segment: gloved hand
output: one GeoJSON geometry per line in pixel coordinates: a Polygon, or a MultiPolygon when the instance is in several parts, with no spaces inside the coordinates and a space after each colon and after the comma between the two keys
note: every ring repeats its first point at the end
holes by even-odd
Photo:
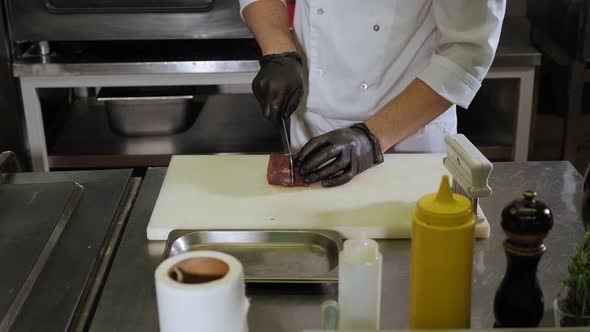
{"type": "Polygon", "coordinates": [[[281,122],[281,116],[287,118],[295,111],[300,101],[303,94],[303,77],[301,59],[299,55],[295,52],[289,52],[285,53],[266,55],[259,61],[261,68],[252,83],[253,92],[261,106],[264,117],[276,126],[280,126],[281,122]]]}
{"type": "Polygon", "coordinates": [[[327,187],[339,186],[348,182],[356,175],[375,165],[383,162],[383,156],[377,139],[364,124],[360,123],[348,128],[338,129],[312,139],[301,149],[296,158],[295,163],[300,167],[301,173],[305,178],[306,182],[311,183],[322,181],[322,186],[327,187]],[[325,163],[332,159],[331,162],[320,168],[325,163]]]}

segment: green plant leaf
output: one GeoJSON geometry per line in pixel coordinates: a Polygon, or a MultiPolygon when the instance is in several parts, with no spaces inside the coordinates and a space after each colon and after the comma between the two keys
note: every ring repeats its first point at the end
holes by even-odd
{"type": "Polygon", "coordinates": [[[568,267],[569,275],[562,283],[565,291],[565,298],[563,302],[564,306],[563,310],[570,315],[579,316],[586,316],[590,315],[590,231],[587,230],[577,247],[575,254],[568,267]]]}

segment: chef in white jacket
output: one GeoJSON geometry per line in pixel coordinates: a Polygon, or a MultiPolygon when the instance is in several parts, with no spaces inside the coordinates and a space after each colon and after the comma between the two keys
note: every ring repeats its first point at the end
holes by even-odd
{"type": "Polygon", "coordinates": [[[265,117],[279,126],[283,117],[291,117],[291,146],[298,151],[296,161],[308,183],[320,182],[325,186],[337,186],[345,183],[361,172],[383,161],[382,152],[390,149],[401,152],[444,152],[444,136],[456,133],[457,122],[455,104],[467,108],[474,97],[487,73],[495,55],[505,11],[505,0],[297,0],[291,34],[285,4],[282,0],[240,0],[242,16],[262,49],[261,69],[251,85],[265,117]]]}

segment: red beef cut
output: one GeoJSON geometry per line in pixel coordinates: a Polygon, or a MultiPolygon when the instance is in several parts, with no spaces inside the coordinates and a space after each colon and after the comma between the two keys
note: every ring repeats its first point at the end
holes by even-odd
{"type": "Polygon", "coordinates": [[[277,185],[287,187],[303,186],[307,187],[308,185],[304,180],[303,176],[300,175],[299,169],[294,166],[293,174],[294,176],[294,183],[291,183],[290,173],[289,168],[290,165],[289,160],[289,156],[279,153],[271,153],[269,159],[267,171],[267,179],[269,184],[273,185],[277,185]]]}

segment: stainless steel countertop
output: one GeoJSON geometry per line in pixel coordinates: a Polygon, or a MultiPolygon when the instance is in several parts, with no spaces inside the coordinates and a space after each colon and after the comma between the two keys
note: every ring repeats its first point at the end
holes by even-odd
{"type": "MultiPolygon", "coordinates": [[[[185,47],[190,48],[185,51],[180,51],[185,55],[171,54],[166,54],[159,56],[146,56],[142,53],[138,59],[137,54],[129,56],[129,52],[138,49],[149,53],[154,47],[131,46],[126,50],[116,48],[119,43],[111,43],[105,48],[106,52],[83,54],[74,53],[75,57],[63,57],[54,55],[47,57],[27,57],[16,60],[13,64],[14,77],[101,75],[167,74],[224,73],[241,73],[248,72],[255,73],[259,70],[258,57],[258,52],[252,50],[253,40],[243,40],[238,43],[234,40],[229,42],[215,41],[215,46],[200,48],[195,42],[191,48],[179,42],[171,41],[165,41],[166,45],[176,43],[174,47],[164,46],[156,47],[160,53],[185,47]],[[234,44],[233,48],[227,47],[234,44]]],[[[510,18],[505,21],[504,26],[494,62],[492,67],[539,66],[541,62],[541,53],[530,43],[526,18],[510,18]]],[[[91,46],[90,49],[96,50],[97,46],[91,46]]],[[[201,43],[214,43],[209,40],[201,43]]]]}
{"type": "MultiPolygon", "coordinates": [[[[559,282],[566,276],[568,261],[584,231],[579,214],[580,208],[582,176],[567,162],[541,162],[511,163],[495,163],[490,183],[494,191],[492,197],[482,200],[482,207],[491,224],[492,234],[490,239],[477,241],[474,262],[472,320],[472,328],[491,328],[493,324],[493,297],[505,270],[505,259],[502,243],[504,236],[499,225],[501,209],[512,200],[521,197],[521,192],[527,189],[537,190],[539,199],[547,203],[554,213],[555,225],[546,242],[548,249],[539,266],[539,276],[546,299],[543,326],[551,326],[553,322],[551,304],[559,288],[559,282]]],[[[158,331],[158,322],[153,273],[160,261],[164,248],[164,241],[150,242],[146,240],[146,227],[166,172],[165,168],[155,168],[148,171],[109,275],[90,327],[90,331],[158,331]]],[[[301,285],[281,286],[260,285],[247,287],[247,295],[252,298],[248,324],[252,332],[301,331],[305,329],[316,329],[320,327],[320,305],[324,300],[337,298],[337,286],[320,286],[301,285]]],[[[382,311],[381,329],[400,329],[408,327],[410,241],[406,240],[386,240],[379,242],[383,258],[382,311]]]]}
{"type": "MultiPolygon", "coordinates": [[[[103,262],[111,257],[112,249],[108,247],[110,238],[119,238],[115,233],[117,224],[126,217],[121,208],[124,202],[129,201],[129,187],[131,183],[131,170],[108,170],[104,171],[88,171],[37,173],[25,173],[9,174],[6,179],[6,183],[14,186],[25,184],[79,183],[84,189],[79,200],[56,243],[52,245],[52,249],[42,267],[14,322],[10,331],[64,331],[75,328],[77,324],[84,325],[86,317],[85,313],[94,303],[94,279],[102,280],[104,276],[101,267],[103,262]]],[[[31,204],[32,213],[41,214],[41,220],[45,211],[42,206],[31,204]]],[[[52,203],[58,205],[61,200],[57,198],[52,203]]],[[[5,265],[11,262],[0,262],[5,265]]]]}
{"type": "Polygon", "coordinates": [[[0,204],[2,208],[0,214],[0,262],[6,267],[0,275],[0,309],[0,331],[8,330],[19,315],[26,315],[21,308],[38,278],[64,230],[83,193],[83,188],[72,181],[65,183],[49,183],[21,184],[17,185],[5,184],[0,184],[0,204]]]}

